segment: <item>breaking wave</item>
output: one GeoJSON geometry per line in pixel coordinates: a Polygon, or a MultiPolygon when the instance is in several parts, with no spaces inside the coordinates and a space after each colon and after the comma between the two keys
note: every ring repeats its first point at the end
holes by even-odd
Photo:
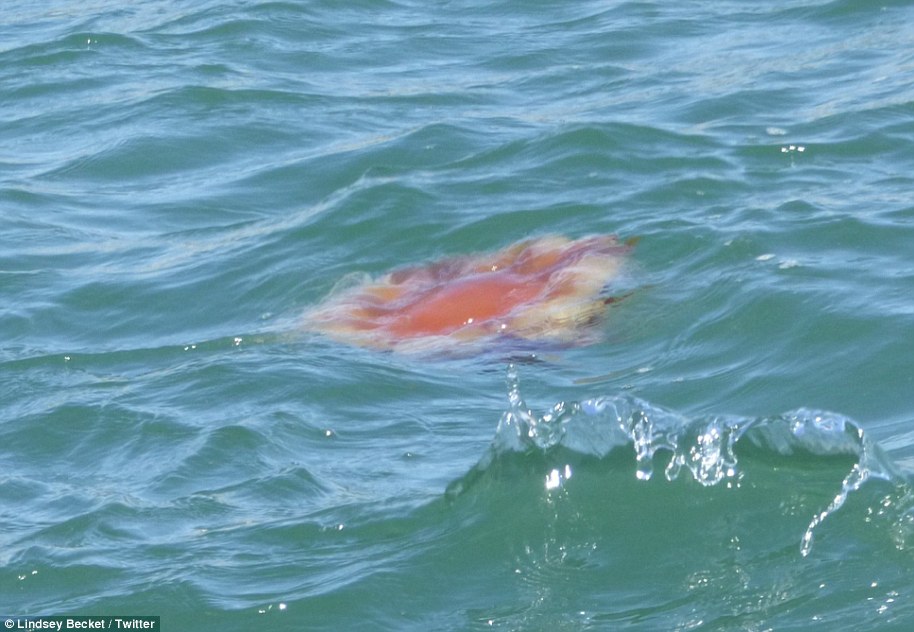
{"type": "MultiPolygon", "coordinates": [[[[636,466],[634,476],[643,482],[652,479],[660,469],[668,482],[687,475],[702,486],[739,486],[744,474],[740,467],[737,446],[784,457],[804,454],[819,457],[846,456],[853,464],[839,486],[836,480],[836,494],[830,503],[812,516],[800,542],[800,552],[805,558],[812,549],[814,531],[825,520],[842,507],[850,495],[871,479],[879,479],[900,485],[904,485],[904,477],[875,442],[871,441],[856,422],[840,414],[805,408],[767,417],[716,416],[691,418],[632,396],[623,395],[601,396],[580,401],[561,401],[539,416],[528,407],[521,394],[517,367],[511,364],[507,371],[508,408],[502,414],[493,440],[484,456],[469,473],[449,486],[448,495],[453,498],[464,492],[498,460],[511,454],[539,453],[550,454],[560,450],[600,459],[616,451],[633,450],[636,466]]],[[[573,474],[569,465],[550,469],[545,479],[546,490],[560,489],[573,474]]]]}

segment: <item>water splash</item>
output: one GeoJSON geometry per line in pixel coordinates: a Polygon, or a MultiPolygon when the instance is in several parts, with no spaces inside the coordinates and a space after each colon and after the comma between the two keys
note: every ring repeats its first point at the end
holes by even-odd
{"type": "MultiPolygon", "coordinates": [[[[517,368],[512,363],[507,370],[508,408],[500,419],[492,446],[475,470],[478,476],[500,454],[536,451],[549,452],[559,447],[584,455],[603,457],[615,449],[634,449],[637,479],[646,480],[653,478],[659,450],[670,455],[662,474],[671,482],[686,473],[703,486],[738,484],[742,475],[735,450],[737,443],[744,441],[764,451],[780,455],[809,454],[816,456],[852,456],[855,462],[831,503],[813,517],[801,539],[800,552],[805,557],[811,552],[814,531],[824,520],[842,507],[849,495],[873,477],[897,481],[900,476],[879,449],[851,419],[837,414],[803,408],[779,416],[752,418],[721,416],[690,418],[631,396],[603,396],[576,402],[559,402],[542,415],[537,415],[526,404],[521,394],[517,368]]],[[[555,469],[546,478],[546,488],[551,490],[561,486],[572,472],[555,469]]]]}

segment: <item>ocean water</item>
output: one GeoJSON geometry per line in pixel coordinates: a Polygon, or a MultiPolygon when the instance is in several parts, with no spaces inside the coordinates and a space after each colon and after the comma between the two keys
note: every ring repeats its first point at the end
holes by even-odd
{"type": "Polygon", "coordinates": [[[163,630],[908,630],[914,623],[914,22],[914,3],[840,0],[633,2],[206,1],[158,0],[136,3],[12,0],[0,10],[0,614],[159,614],[163,630]],[[531,236],[610,234],[640,239],[621,278],[608,290],[628,295],[610,308],[601,341],[586,346],[498,347],[471,354],[401,354],[358,348],[305,332],[301,316],[349,274],[375,274],[452,255],[489,251],[531,236]]]}

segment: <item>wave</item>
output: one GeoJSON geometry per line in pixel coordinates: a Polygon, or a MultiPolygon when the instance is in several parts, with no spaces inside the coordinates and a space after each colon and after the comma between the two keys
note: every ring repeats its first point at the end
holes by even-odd
{"type": "MultiPolygon", "coordinates": [[[[814,531],[831,515],[838,511],[853,493],[871,479],[881,480],[900,488],[900,498],[911,498],[909,479],[855,421],[840,414],[806,408],[797,409],[780,415],[754,418],[735,416],[690,417],[629,395],[602,396],[578,401],[560,401],[545,413],[539,415],[529,408],[521,394],[517,366],[511,363],[507,370],[507,392],[509,405],[500,418],[493,441],[477,465],[465,476],[451,483],[447,490],[447,497],[455,498],[469,489],[497,463],[517,454],[574,455],[604,459],[613,453],[630,450],[634,452],[636,480],[650,481],[659,469],[668,482],[687,476],[704,487],[739,487],[745,476],[739,460],[749,452],[762,456],[798,459],[804,457],[838,458],[851,465],[830,503],[812,515],[800,543],[800,552],[805,558],[812,549],[814,531]]],[[[548,491],[562,488],[573,473],[569,465],[555,467],[551,461],[544,485],[548,491]]]]}

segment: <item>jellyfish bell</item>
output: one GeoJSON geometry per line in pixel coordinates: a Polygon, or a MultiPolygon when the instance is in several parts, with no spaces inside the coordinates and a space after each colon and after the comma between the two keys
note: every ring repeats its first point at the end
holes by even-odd
{"type": "Polygon", "coordinates": [[[520,340],[580,344],[592,341],[592,326],[600,321],[613,297],[608,294],[608,285],[617,278],[634,241],[622,242],[608,234],[575,239],[559,236],[546,236],[519,242],[495,252],[452,257],[422,265],[401,268],[374,279],[368,277],[332,292],[325,300],[304,314],[303,327],[346,343],[383,349],[427,348],[504,336],[520,340]]]}

